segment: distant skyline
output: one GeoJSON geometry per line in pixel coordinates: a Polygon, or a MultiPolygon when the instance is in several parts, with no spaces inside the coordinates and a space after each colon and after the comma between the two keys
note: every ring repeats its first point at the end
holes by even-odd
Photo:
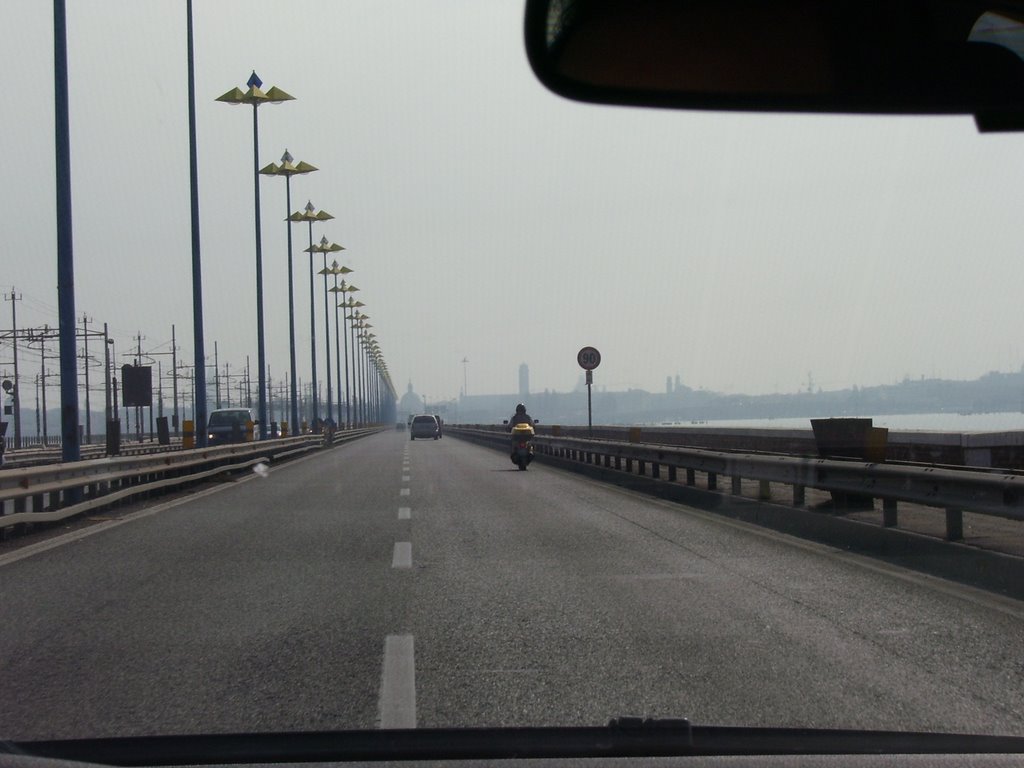
{"type": "MultiPolygon", "coordinates": [[[[562,101],[537,84],[524,58],[521,2],[454,0],[443,11],[412,0],[317,1],[220,0],[195,4],[200,181],[207,351],[215,340],[233,368],[255,358],[251,110],[213,101],[256,71],[265,83],[291,92],[296,101],[260,108],[260,164],[278,161],[284,151],[321,169],[292,183],[292,210],[311,202],[337,217],[313,231],[345,246],[338,259],[351,269],[400,395],[410,378],[430,398],[515,390],[520,363],[528,363],[531,391],[571,391],[579,379],[576,351],[587,344],[602,350],[595,386],[663,392],[667,375],[694,389],[749,394],[800,392],[811,377],[824,391],[930,377],[970,380],[992,370],[1018,371],[1024,358],[1019,286],[1024,285],[1019,202],[1024,194],[1024,135],[978,135],[971,118],[873,118],[719,114],[599,107],[562,101]]],[[[177,0],[95,0],[68,4],[77,310],[111,329],[120,356],[140,330],[147,350],[167,352],[175,323],[183,361],[191,358],[184,4],[177,0]]],[[[17,290],[19,326],[56,325],[53,130],[52,7],[32,0],[8,0],[4,11],[10,38],[0,53],[5,74],[6,184],[0,188],[0,291],[17,290]]],[[[276,379],[288,369],[284,181],[262,181],[268,358],[276,379]]],[[[310,379],[307,231],[294,228],[299,378],[310,379]]],[[[0,329],[10,328],[10,302],[0,304],[0,329]]],[[[38,354],[23,348],[26,371],[39,366],[38,354]]],[[[0,371],[10,369],[10,345],[2,345],[0,371]]]]}

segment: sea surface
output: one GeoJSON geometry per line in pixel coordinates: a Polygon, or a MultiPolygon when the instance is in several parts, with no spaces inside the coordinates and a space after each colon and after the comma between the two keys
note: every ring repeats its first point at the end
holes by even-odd
{"type": "MultiPolygon", "coordinates": [[[[867,416],[873,420],[873,426],[885,427],[895,431],[982,432],[1024,431],[1024,412],[1003,412],[999,413],[938,413],[867,416]]],[[[734,420],[711,420],[699,422],[661,422],[654,426],[688,426],[805,429],[810,429],[810,417],[802,418],[746,419],[734,420]]]]}

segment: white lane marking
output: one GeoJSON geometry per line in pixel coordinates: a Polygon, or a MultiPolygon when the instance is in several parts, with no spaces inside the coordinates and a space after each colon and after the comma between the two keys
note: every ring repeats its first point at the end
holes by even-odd
{"type": "Polygon", "coordinates": [[[414,641],[413,635],[388,635],[385,640],[382,678],[379,699],[380,729],[408,728],[416,728],[416,702],[415,679],[414,641]]]}
{"type": "Polygon", "coordinates": [[[394,548],[392,566],[394,568],[400,568],[407,569],[412,567],[412,547],[411,542],[396,542],[394,548]]]}
{"type": "Polygon", "coordinates": [[[410,494],[410,489],[408,488],[402,488],[400,491],[400,495],[403,496],[409,496],[410,494]]]}
{"type": "Polygon", "coordinates": [[[405,482],[409,482],[410,480],[410,476],[408,475],[403,475],[402,477],[402,481],[405,482]]]}
{"type": "Polygon", "coordinates": [[[411,519],[411,508],[407,507],[400,507],[398,510],[398,520],[407,520],[411,519]]]}

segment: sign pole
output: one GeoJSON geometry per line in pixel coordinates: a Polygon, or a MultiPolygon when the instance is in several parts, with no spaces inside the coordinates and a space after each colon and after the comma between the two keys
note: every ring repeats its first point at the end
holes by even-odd
{"type": "Polygon", "coordinates": [[[588,395],[588,436],[592,436],[592,394],[593,372],[589,369],[586,373],[586,380],[588,395]]]}
{"type": "Polygon", "coordinates": [[[578,364],[586,371],[586,381],[588,398],[588,436],[592,436],[592,394],[593,370],[601,363],[601,356],[598,350],[593,347],[588,346],[583,348],[578,352],[577,359],[578,364]]]}

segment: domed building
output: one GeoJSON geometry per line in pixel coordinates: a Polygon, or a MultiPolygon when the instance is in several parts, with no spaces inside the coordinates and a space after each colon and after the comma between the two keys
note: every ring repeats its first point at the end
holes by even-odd
{"type": "Polygon", "coordinates": [[[423,413],[425,407],[422,398],[413,392],[413,386],[410,379],[407,391],[400,399],[398,407],[398,416],[401,421],[408,422],[410,416],[423,413]]]}

